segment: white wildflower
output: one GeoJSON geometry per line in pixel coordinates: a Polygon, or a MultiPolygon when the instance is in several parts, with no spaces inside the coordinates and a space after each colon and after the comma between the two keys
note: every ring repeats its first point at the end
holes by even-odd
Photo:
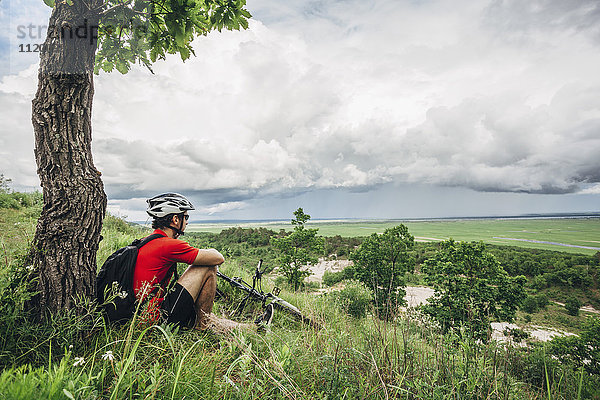
{"type": "Polygon", "coordinates": [[[121,291],[123,292],[118,293],[118,297],[122,298],[120,299],[125,299],[128,295],[129,294],[125,291],[121,291]]]}
{"type": "Polygon", "coordinates": [[[240,390],[239,389],[237,386],[237,384],[226,375],[223,376],[223,377],[226,383],[227,383],[236,389],[240,390]]]}
{"type": "Polygon", "coordinates": [[[30,265],[26,266],[26,268],[28,271],[32,271],[34,270],[34,266],[33,265],[30,265]]]}
{"type": "Polygon", "coordinates": [[[75,359],[75,363],[74,361],[73,366],[83,366],[85,363],[85,359],[82,357],[76,357],[75,359]]]}
{"type": "Polygon", "coordinates": [[[71,343],[68,348],[69,350],[73,349],[73,345],[71,343]]]}
{"type": "Polygon", "coordinates": [[[102,355],[102,359],[105,360],[111,361],[111,363],[114,359],[114,356],[112,351],[108,350],[105,354],[102,355]]]}

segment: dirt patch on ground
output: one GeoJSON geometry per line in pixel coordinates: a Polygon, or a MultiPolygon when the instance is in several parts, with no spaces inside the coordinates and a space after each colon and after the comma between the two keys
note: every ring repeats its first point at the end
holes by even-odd
{"type": "Polygon", "coordinates": [[[425,287],[406,287],[406,294],[405,299],[407,302],[408,307],[415,307],[426,303],[429,297],[433,296],[434,292],[433,288],[425,287]]]}
{"type": "Polygon", "coordinates": [[[492,339],[502,342],[510,341],[510,338],[504,335],[505,329],[513,329],[518,328],[523,330],[529,334],[533,339],[545,342],[551,340],[555,337],[564,336],[574,336],[575,334],[561,330],[533,325],[528,327],[523,328],[513,323],[501,322],[490,323],[493,329],[492,339]]]}
{"type": "Polygon", "coordinates": [[[352,265],[352,261],[348,260],[325,260],[321,258],[318,263],[309,267],[309,269],[313,274],[306,279],[309,282],[322,282],[323,276],[326,271],[335,272],[339,272],[348,266],[352,265]]]}

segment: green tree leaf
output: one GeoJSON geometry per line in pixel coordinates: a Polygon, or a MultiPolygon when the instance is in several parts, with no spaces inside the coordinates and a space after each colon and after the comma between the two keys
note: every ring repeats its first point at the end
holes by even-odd
{"type": "Polygon", "coordinates": [[[125,74],[128,72],[129,68],[127,62],[121,60],[117,60],[115,64],[116,69],[120,72],[120,73],[125,74]]]}

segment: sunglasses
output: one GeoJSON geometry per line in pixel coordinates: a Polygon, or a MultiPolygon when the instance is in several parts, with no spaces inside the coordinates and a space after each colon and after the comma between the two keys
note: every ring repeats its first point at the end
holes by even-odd
{"type": "Polygon", "coordinates": [[[186,214],[182,215],[182,216],[186,221],[189,220],[190,215],[184,215],[186,214]]]}

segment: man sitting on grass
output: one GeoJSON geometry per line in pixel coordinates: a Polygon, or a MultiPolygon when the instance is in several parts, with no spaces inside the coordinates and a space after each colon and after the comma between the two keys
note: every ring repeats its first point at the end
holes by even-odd
{"type": "MultiPolygon", "coordinates": [[[[151,291],[154,295],[149,301],[147,311],[153,322],[161,318],[168,323],[172,323],[184,327],[191,327],[203,330],[209,328],[219,331],[228,331],[236,327],[247,327],[248,325],[216,317],[211,314],[217,286],[217,267],[225,261],[223,255],[215,249],[198,249],[191,246],[186,242],[178,239],[185,231],[189,217],[188,212],[195,209],[188,199],[178,193],[165,193],[147,200],[148,206],[147,212],[153,219],[152,226],[155,230],[153,234],[159,234],[165,236],[150,241],[139,250],[134,273],[134,291],[138,300],[143,301],[151,291]],[[165,289],[168,283],[161,287],[160,283],[164,281],[173,264],[179,262],[190,264],[178,280],[171,291],[165,295],[165,289]]],[[[270,323],[273,315],[273,305],[268,305],[264,314],[257,320],[257,324],[270,323]]]]}

